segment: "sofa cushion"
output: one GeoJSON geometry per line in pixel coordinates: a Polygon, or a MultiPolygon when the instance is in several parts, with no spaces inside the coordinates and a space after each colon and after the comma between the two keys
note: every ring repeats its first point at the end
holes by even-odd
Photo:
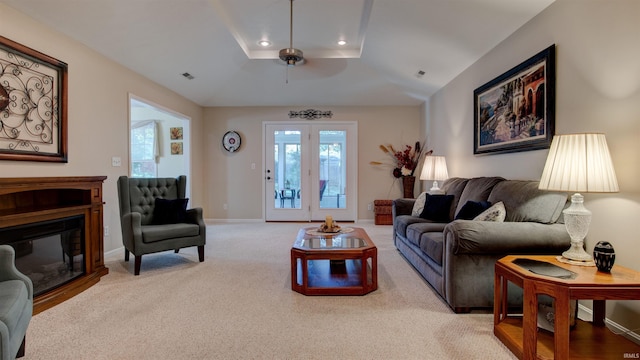
{"type": "Polygon", "coordinates": [[[470,220],[474,218],[490,207],[491,203],[487,201],[473,201],[469,200],[471,201],[467,201],[456,215],[455,220],[461,219],[466,220],[470,220]]]}
{"type": "Polygon", "coordinates": [[[415,223],[426,223],[431,221],[417,217],[414,217],[410,215],[400,215],[394,218],[394,228],[397,234],[403,237],[406,237],[407,227],[415,223]]]}
{"type": "Polygon", "coordinates": [[[526,221],[547,224],[557,222],[567,202],[567,193],[543,191],[538,189],[538,181],[514,180],[506,180],[496,185],[491,192],[488,200],[494,203],[500,201],[504,203],[507,212],[506,221],[514,221],[521,222],[526,221]]]}
{"type": "Polygon", "coordinates": [[[475,178],[469,179],[459,199],[455,212],[457,214],[467,201],[490,201],[494,203],[498,201],[494,201],[488,200],[490,194],[494,186],[498,183],[506,179],[499,177],[479,177],[475,178]]]}
{"type": "Polygon", "coordinates": [[[500,222],[504,222],[506,216],[506,212],[504,204],[502,202],[498,202],[474,218],[472,219],[475,221],[487,221],[500,222]]]}
{"type": "Polygon", "coordinates": [[[454,218],[455,214],[457,213],[456,210],[461,195],[469,179],[463,178],[457,178],[453,177],[455,178],[450,178],[445,181],[442,186],[442,190],[448,195],[453,195],[454,199],[451,206],[450,214],[450,218],[454,218]]]}
{"type": "Polygon", "coordinates": [[[197,236],[199,235],[199,228],[198,224],[176,223],[177,224],[155,225],[150,225],[142,226],[143,243],[150,243],[170,239],[186,237],[197,236]]]}
{"type": "Polygon", "coordinates": [[[421,242],[424,240],[423,233],[433,233],[442,232],[447,224],[445,223],[423,222],[410,224],[406,229],[405,238],[410,242],[417,246],[421,246],[421,242]]]}
{"type": "Polygon", "coordinates": [[[424,208],[427,193],[426,192],[422,192],[415,201],[413,206],[411,215],[414,216],[419,217],[422,212],[424,208]]]}
{"type": "Polygon", "coordinates": [[[153,213],[152,224],[160,225],[167,224],[172,224],[185,222],[187,216],[186,211],[187,204],[189,199],[188,198],[182,199],[170,199],[156,198],[155,200],[153,213]]]}
{"type": "Polygon", "coordinates": [[[25,283],[21,280],[8,280],[6,281],[0,281],[0,322],[6,325],[10,333],[14,330],[19,321],[24,310],[24,307],[28,299],[28,291],[25,283]]]}
{"type": "Polygon", "coordinates": [[[450,212],[451,204],[454,198],[454,195],[435,195],[427,194],[425,203],[424,208],[420,216],[421,218],[438,222],[449,222],[451,218],[450,217],[450,212]]]}
{"type": "Polygon", "coordinates": [[[443,253],[443,238],[444,240],[443,232],[426,232],[422,235],[422,239],[419,246],[422,251],[435,262],[439,265],[442,265],[443,253]]]}

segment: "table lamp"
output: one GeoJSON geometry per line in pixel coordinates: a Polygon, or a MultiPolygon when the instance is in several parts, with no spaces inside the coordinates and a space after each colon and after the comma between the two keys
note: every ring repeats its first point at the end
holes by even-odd
{"type": "Polygon", "coordinates": [[[604,134],[592,133],[579,134],[557,135],[553,138],[538,189],[556,191],[567,191],[576,192],[571,198],[571,206],[563,211],[566,229],[571,238],[571,247],[561,255],[565,258],[577,261],[589,261],[593,258],[583,249],[584,239],[588,232],[591,219],[591,212],[583,206],[584,199],[580,192],[606,193],[619,191],[617,180],[604,134]]]}
{"type": "Polygon", "coordinates": [[[422,171],[420,176],[420,180],[433,180],[433,187],[429,190],[429,194],[442,194],[443,192],[438,185],[438,181],[443,181],[448,179],[448,173],[445,158],[444,156],[426,156],[423,165],[422,171]]]}

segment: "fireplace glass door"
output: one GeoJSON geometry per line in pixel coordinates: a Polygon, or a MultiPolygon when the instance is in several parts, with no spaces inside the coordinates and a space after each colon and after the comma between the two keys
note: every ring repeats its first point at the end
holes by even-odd
{"type": "Polygon", "coordinates": [[[16,253],[16,268],[32,280],[34,287],[34,295],[40,295],[85,274],[84,217],[80,215],[71,217],[0,229],[0,244],[7,244],[13,247],[16,253]]]}

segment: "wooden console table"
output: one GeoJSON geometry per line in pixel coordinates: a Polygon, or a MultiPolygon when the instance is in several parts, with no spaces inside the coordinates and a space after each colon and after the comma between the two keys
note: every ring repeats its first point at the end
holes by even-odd
{"type": "Polygon", "coordinates": [[[498,261],[495,265],[494,296],[494,333],[519,359],[584,359],[588,358],[609,359],[622,359],[626,355],[636,357],[640,352],[640,346],[621,336],[614,334],[604,326],[605,310],[605,300],[640,300],[640,272],[615,265],[610,273],[599,272],[596,268],[571,265],[557,261],[555,256],[506,256],[498,261]],[[575,273],[573,278],[560,278],[536,274],[514,263],[515,259],[529,259],[547,262],[575,273]],[[537,330],[538,294],[545,294],[555,298],[555,310],[554,333],[537,330]],[[593,324],[578,320],[575,328],[570,329],[570,301],[579,299],[593,299],[593,324]],[[508,314],[507,295],[508,281],[524,289],[522,316],[508,314]]]}
{"type": "Polygon", "coordinates": [[[85,251],[85,274],[47,292],[34,297],[34,315],[60,303],[78,294],[98,282],[101,276],[108,274],[108,268],[104,266],[103,223],[103,208],[102,185],[107,176],[77,176],[73,177],[38,177],[16,178],[0,178],[0,228],[4,228],[64,218],[71,216],[83,216],[85,229],[84,247],[85,251]]]}

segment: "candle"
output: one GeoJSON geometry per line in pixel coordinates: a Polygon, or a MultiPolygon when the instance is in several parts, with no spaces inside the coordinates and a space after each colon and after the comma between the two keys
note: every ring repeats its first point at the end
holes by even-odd
{"type": "Polygon", "coordinates": [[[333,223],[332,216],[328,215],[327,214],[325,222],[328,228],[331,229],[333,228],[333,223]]]}

